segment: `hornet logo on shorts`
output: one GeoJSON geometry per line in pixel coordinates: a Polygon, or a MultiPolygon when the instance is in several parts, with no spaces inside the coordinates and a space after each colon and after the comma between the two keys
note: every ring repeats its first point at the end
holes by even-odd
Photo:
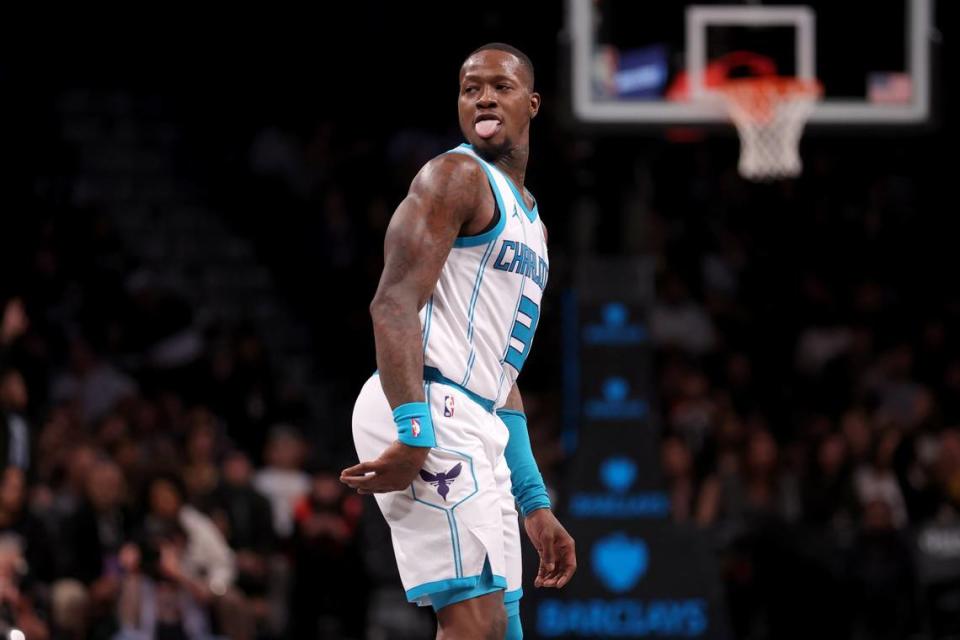
{"type": "Polygon", "coordinates": [[[444,406],[443,415],[446,417],[453,417],[454,413],[454,398],[451,396],[444,396],[444,406]]]}
{"type": "Polygon", "coordinates": [[[419,437],[421,432],[420,421],[416,418],[411,418],[411,429],[413,437],[419,437]]]}
{"type": "Polygon", "coordinates": [[[432,474],[424,470],[419,471],[420,477],[426,482],[436,487],[439,494],[446,503],[446,498],[449,492],[449,486],[460,474],[462,467],[462,463],[458,463],[447,472],[441,472],[436,474],[432,474]]]}

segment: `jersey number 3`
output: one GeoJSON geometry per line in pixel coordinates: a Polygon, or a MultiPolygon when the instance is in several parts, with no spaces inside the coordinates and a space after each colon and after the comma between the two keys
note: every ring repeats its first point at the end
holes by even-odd
{"type": "Polygon", "coordinates": [[[518,310],[517,319],[514,324],[505,360],[510,365],[520,372],[529,353],[539,318],[539,307],[529,298],[522,295],[518,310]],[[522,350],[515,348],[513,343],[514,339],[522,345],[522,350]],[[528,318],[529,324],[524,324],[521,320],[521,316],[528,318]]]}

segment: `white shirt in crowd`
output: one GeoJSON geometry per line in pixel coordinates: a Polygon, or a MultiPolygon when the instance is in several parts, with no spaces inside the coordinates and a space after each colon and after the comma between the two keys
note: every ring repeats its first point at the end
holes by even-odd
{"type": "Polygon", "coordinates": [[[235,556],[220,531],[210,518],[188,505],[184,505],[179,512],[179,523],[188,537],[183,559],[184,570],[194,577],[204,576],[214,594],[222,596],[233,583],[236,575],[235,556]]]}
{"type": "Polygon", "coordinates": [[[268,467],[257,472],[254,478],[253,484],[260,493],[269,499],[272,508],[274,531],[282,538],[289,537],[293,531],[293,511],[298,500],[309,492],[309,476],[303,471],[273,468],[268,467]]]}

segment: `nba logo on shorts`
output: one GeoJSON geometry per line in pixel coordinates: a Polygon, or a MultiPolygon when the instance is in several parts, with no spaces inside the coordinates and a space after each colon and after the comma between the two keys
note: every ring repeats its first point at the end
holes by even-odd
{"type": "Polygon", "coordinates": [[[443,415],[446,417],[452,417],[454,414],[454,398],[451,396],[444,396],[444,410],[443,415]]]}
{"type": "Polygon", "coordinates": [[[411,418],[411,429],[413,437],[419,437],[421,431],[420,422],[417,418],[411,418]]]}

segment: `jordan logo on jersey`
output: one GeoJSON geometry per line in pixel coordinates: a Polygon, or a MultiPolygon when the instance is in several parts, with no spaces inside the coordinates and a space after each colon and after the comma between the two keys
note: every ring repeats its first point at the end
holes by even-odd
{"type": "Polygon", "coordinates": [[[537,255],[533,249],[519,241],[503,240],[499,253],[494,263],[493,267],[498,270],[510,272],[529,278],[542,290],[546,287],[549,268],[546,261],[537,255]]]}

